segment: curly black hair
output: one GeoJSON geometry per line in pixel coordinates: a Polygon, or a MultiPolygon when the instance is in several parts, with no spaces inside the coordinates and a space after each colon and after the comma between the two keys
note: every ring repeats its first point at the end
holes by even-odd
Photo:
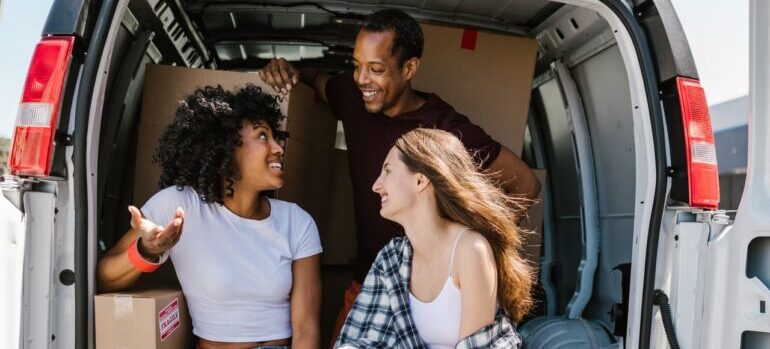
{"type": "Polygon", "coordinates": [[[405,62],[413,57],[421,58],[423,50],[424,39],[422,29],[415,19],[403,11],[396,9],[385,9],[374,12],[365,18],[362,28],[363,31],[378,33],[389,31],[394,33],[393,43],[390,49],[392,56],[398,55],[399,65],[403,65],[405,62]]]}
{"type": "Polygon", "coordinates": [[[154,161],[160,164],[162,171],[159,183],[161,188],[190,186],[198,193],[202,201],[222,203],[225,196],[232,197],[234,192],[233,183],[240,175],[234,160],[234,150],[242,144],[240,132],[244,121],[249,121],[254,125],[264,122],[270,126],[276,139],[284,139],[286,134],[278,130],[279,124],[285,117],[280,110],[277,98],[262,92],[261,88],[251,84],[247,84],[236,93],[224,90],[221,85],[200,87],[180,102],[172,122],[164,131],[154,154],[154,161]]]}

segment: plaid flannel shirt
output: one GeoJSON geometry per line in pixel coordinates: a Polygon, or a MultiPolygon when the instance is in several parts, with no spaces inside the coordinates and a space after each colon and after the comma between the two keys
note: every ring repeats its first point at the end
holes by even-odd
{"type": "MultiPolygon", "coordinates": [[[[396,237],[380,251],[346,320],[339,338],[334,348],[348,349],[353,348],[408,348],[427,349],[427,345],[422,340],[414,324],[409,307],[409,284],[413,251],[410,242],[404,237],[396,237]]],[[[456,349],[492,348],[497,349],[520,348],[521,340],[515,329],[515,324],[499,309],[494,322],[462,340],[456,345],[456,349]]]]}

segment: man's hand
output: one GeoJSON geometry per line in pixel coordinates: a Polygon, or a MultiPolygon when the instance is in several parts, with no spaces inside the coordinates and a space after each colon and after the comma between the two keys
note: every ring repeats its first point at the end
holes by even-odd
{"type": "Polygon", "coordinates": [[[181,208],[177,208],[174,219],[166,227],[162,227],[147,219],[143,218],[141,212],[134,206],[129,206],[128,210],[131,214],[132,218],[130,223],[132,228],[138,231],[141,237],[139,249],[140,253],[146,257],[156,258],[174,246],[178,242],[182,232],[182,228],[184,220],[184,212],[181,208]]]}
{"type": "Polygon", "coordinates": [[[284,94],[288,94],[292,87],[300,81],[300,75],[299,71],[283,58],[273,59],[264,67],[257,72],[264,82],[273,87],[276,92],[284,94]]]}

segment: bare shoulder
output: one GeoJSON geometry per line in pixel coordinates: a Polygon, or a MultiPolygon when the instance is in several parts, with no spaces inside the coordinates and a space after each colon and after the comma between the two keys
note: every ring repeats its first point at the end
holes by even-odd
{"type": "Polygon", "coordinates": [[[459,239],[455,254],[455,270],[461,280],[469,276],[473,278],[480,277],[485,278],[486,274],[494,277],[495,265],[493,250],[488,240],[480,233],[473,231],[468,231],[459,239]]]}
{"type": "Polygon", "coordinates": [[[492,248],[488,240],[481,234],[475,231],[469,230],[459,239],[456,252],[458,258],[465,257],[473,259],[481,258],[482,260],[488,257],[493,258],[493,253],[492,248]]]}

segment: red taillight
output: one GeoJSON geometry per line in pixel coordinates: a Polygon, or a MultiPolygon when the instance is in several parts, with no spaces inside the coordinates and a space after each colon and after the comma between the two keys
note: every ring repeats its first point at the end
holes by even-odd
{"type": "Polygon", "coordinates": [[[689,185],[689,204],[695,207],[717,209],[720,200],[718,171],[715,144],[710,115],[704,91],[699,81],[686,78],[676,77],[678,94],[680,99],[681,113],[684,131],[687,166],[689,185]]]}
{"type": "Polygon", "coordinates": [[[74,41],[74,37],[50,37],[42,39],[35,48],[30,65],[17,115],[13,141],[9,162],[9,167],[11,174],[29,176],[49,176],[53,145],[53,138],[57,122],[63,87],[70,61],[74,41]]]}

